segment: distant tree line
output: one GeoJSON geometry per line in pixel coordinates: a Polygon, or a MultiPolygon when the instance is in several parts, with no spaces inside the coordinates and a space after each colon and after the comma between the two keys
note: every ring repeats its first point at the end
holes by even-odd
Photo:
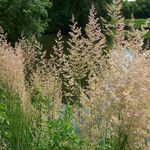
{"type": "Polygon", "coordinates": [[[51,1],[49,0],[0,0],[0,25],[8,35],[8,41],[9,41],[13,44],[19,39],[22,33],[26,38],[30,38],[33,34],[36,34],[38,37],[42,32],[43,34],[48,25],[48,21],[49,19],[47,10],[51,8],[51,1]]]}
{"type": "Polygon", "coordinates": [[[124,1],[123,4],[123,14],[125,17],[126,18],[131,18],[132,14],[135,18],[149,18],[150,16],[150,0],[136,0],[136,2],[130,2],[124,1]]]}
{"type": "MultiPolygon", "coordinates": [[[[69,26],[71,18],[73,13],[79,24],[78,25],[82,27],[84,27],[87,22],[87,17],[92,4],[94,4],[95,5],[98,16],[101,16],[105,18],[107,17],[106,9],[106,5],[112,2],[114,0],[58,0],[0,0],[0,25],[8,35],[8,41],[12,42],[14,44],[21,36],[21,32],[26,38],[30,38],[34,33],[36,36],[40,36],[43,33],[51,34],[52,33],[57,33],[60,28],[64,34],[68,32],[70,28],[69,26]]],[[[150,17],[150,0],[138,0],[135,2],[131,2],[123,1],[123,7],[122,11],[125,17],[125,18],[129,18],[133,15],[137,18],[146,18],[150,17]]]]}
{"type": "MultiPolygon", "coordinates": [[[[100,16],[107,18],[106,5],[112,2],[113,0],[69,0],[52,0],[52,3],[53,5],[51,9],[49,9],[49,16],[51,19],[51,20],[48,27],[47,32],[51,33],[57,32],[60,28],[65,34],[67,30],[68,32],[69,26],[67,25],[69,25],[71,18],[72,14],[74,14],[80,26],[84,27],[87,22],[87,18],[91,4],[94,4],[96,8],[99,17],[100,16]]],[[[123,4],[122,12],[125,18],[131,18],[132,14],[135,18],[149,18],[150,16],[150,0],[136,0],[136,2],[130,2],[123,0],[125,1],[122,0],[123,4]]]]}
{"type": "Polygon", "coordinates": [[[89,8],[90,10],[92,4],[94,4],[96,8],[98,15],[101,16],[106,17],[106,4],[107,4],[113,1],[111,0],[74,0],[52,0],[53,7],[49,10],[49,15],[51,19],[50,23],[49,21],[49,26],[47,30],[47,32],[57,32],[59,28],[60,29],[61,29],[63,33],[67,33],[65,32],[69,30],[69,24],[72,16],[74,13],[75,18],[77,19],[78,23],[79,26],[84,27],[87,22],[89,12],[89,8]]]}
{"type": "Polygon", "coordinates": [[[50,33],[57,33],[60,28],[64,34],[69,30],[69,25],[72,15],[74,14],[78,21],[80,26],[84,27],[87,22],[87,18],[91,5],[94,3],[98,13],[98,15],[105,16],[106,12],[105,8],[106,4],[112,1],[113,0],[58,0],[0,0],[0,25],[8,35],[8,39],[11,43],[15,43],[20,37],[22,32],[26,38],[30,38],[32,34],[36,34],[36,36],[38,36],[45,32],[50,33]]]}

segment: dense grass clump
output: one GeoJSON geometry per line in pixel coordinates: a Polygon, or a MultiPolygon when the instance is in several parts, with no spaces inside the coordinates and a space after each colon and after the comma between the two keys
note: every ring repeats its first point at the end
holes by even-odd
{"type": "Polygon", "coordinates": [[[26,116],[22,110],[21,103],[19,96],[4,86],[1,85],[0,88],[0,122],[1,126],[0,131],[0,136],[1,142],[0,144],[2,149],[10,149],[10,148],[14,150],[17,149],[29,149],[32,147],[31,142],[33,138],[32,135],[30,128],[31,128],[30,119],[28,116],[26,116]]]}
{"type": "Polygon", "coordinates": [[[105,33],[101,28],[94,6],[90,10],[88,22],[86,26],[84,36],[82,33],[82,29],[78,27],[78,24],[72,16],[71,30],[69,34],[70,37],[68,41],[64,42],[60,30],[57,36],[56,43],[53,48],[53,52],[47,60],[48,56],[34,37],[30,42],[22,38],[13,48],[7,41],[5,35],[1,29],[0,42],[0,139],[0,149],[25,150],[87,150],[145,150],[150,148],[149,137],[150,124],[149,120],[150,108],[150,97],[149,93],[150,87],[150,55],[149,50],[145,50],[143,46],[143,35],[147,32],[145,26],[140,29],[135,29],[133,21],[130,22],[128,30],[125,26],[124,19],[120,14],[121,8],[121,0],[115,0],[112,5],[108,6],[108,10],[109,20],[102,19],[105,33]]]}

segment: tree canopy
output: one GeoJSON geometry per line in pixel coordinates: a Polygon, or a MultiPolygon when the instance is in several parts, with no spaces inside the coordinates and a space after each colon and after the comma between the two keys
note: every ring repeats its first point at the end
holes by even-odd
{"type": "Polygon", "coordinates": [[[124,1],[123,6],[123,14],[125,17],[126,18],[131,18],[131,14],[132,15],[136,18],[149,18],[150,16],[150,0],[136,0],[136,2],[130,2],[124,1]]]}
{"type": "Polygon", "coordinates": [[[8,36],[8,40],[13,43],[21,36],[21,33],[23,33],[25,37],[29,38],[30,37],[34,34],[39,35],[39,34],[44,32],[48,24],[48,15],[47,8],[51,8],[51,4],[50,0],[1,0],[0,3],[0,24],[8,36]]]}
{"type": "Polygon", "coordinates": [[[107,4],[113,0],[79,0],[81,1],[75,0],[52,0],[53,6],[51,10],[50,8],[49,15],[51,19],[51,23],[50,21],[49,26],[47,32],[56,32],[60,29],[62,29],[62,30],[65,34],[67,30],[68,32],[69,26],[69,24],[73,13],[78,22],[79,26],[80,26],[84,27],[87,22],[88,18],[89,10],[90,9],[92,4],[94,4],[96,8],[97,12],[99,16],[106,16],[106,4],[107,4]]]}
{"type": "MultiPolygon", "coordinates": [[[[21,36],[21,32],[26,38],[30,38],[35,33],[38,37],[42,33],[57,33],[59,29],[61,29],[63,33],[67,33],[70,29],[69,25],[72,15],[74,15],[77,20],[80,27],[84,27],[87,22],[88,18],[89,10],[90,9],[92,4],[94,4],[97,12],[97,15],[106,18],[107,14],[106,5],[112,2],[112,0],[79,0],[81,1],[75,0],[0,0],[0,25],[8,35],[8,39],[11,43],[15,43],[21,36]]],[[[131,18],[132,14],[133,14],[135,18],[146,18],[150,17],[150,0],[136,0],[136,2],[131,2],[123,1],[123,6],[122,11],[125,18],[131,18]]]]}

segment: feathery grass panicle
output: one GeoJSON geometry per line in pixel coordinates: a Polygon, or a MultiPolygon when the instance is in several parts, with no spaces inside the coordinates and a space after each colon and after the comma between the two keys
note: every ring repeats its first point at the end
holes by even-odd
{"type": "Polygon", "coordinates": [[[31,40],[30,41],[23,38],[25,37],[22,37],[22,38],[19,43],[20,43],[20,46],[21,44],[24,60],[25,70],[24,68],[26,83],[28,85],[28,89],[30,89],[30,86],[32,78],[33,73],[37,71],[36,70],[40,67],[41,69],[45,64],[45,59],[44,59],[46,54],[45,51],[42,50],[42,48],[41,44],[37,41],[35,37],[33,36],[31,40]]]}
{"type": "Polygon", "coordinates": [[[81,30],[81,28],[77,27],[77,22],[75,20],[74,16],[72,16],[72,25],[70,26],[71,28],[71,32],[69,32],[70,37],[68,42],[69,48],[68,47],[69,56],[69,60],[70,72],[73,78],[75,78],[75,80],[80,80],[86,76],[87,70],[87,66],[85,58],[86,54],[85,49],[85,40],[82,35],[81,30]]]}
{"type": "MultiPolygon", "coordinates": [[[[83,133],[88,139],[91,143],[95,143],[99,137],[99,136],[104,138],[106,143],[112,146],[111,143],[107,143],[107,139],[113,140],[114,149],[121,149],[125,148],[134,149],[138,146],[144,149],[148,148],[145,144],[144,139],[149,136],[147,130],[149,130],[149,112],[150,106],[149,101],[150,97],[148,92],[150,88],[149,83],[150,79],[149,58],[149,52],[144,50],[142,54],[138,53],[142,48],[143,41],[140,34],[145,34],[144,30],[140,31],[133,29],[135,38],[129,40],[129,38],[125,39],[125,31],[124,27],[123,18],[119,22],[120,15],[117,21],[118,26],[115,27],[115,33],[113,47],[111,51],[109,52],[107,60],[107,66],[105,66],[101,74],[91,74],[89,81],[89,87],[86,91],[88,97],[83,90],[81,97],[81,103],[83,108],[80,110],[79,125],[83,133]]],[[[115,14],[119,15],[119,11],[120,7],[116,8],[117,5],[122,6],[114,1],[115,5],[113,4],[110,8],[115,8],[115,14]]],[[[130,31],[130,32],[132,36],[132,32],[130,31]]],[[[90,68],[93,70],[93,67],[90,68]]]]}
{"type": "Polygon", "coordinates": [[[69,103],[69,101],[72,101],[70,97],[73,95],[70,92],[71,88],[71,84],[70,86],[69,82],[71,78],[71,76],[69,72],[69,63],[68,59],[69,59],[68,55],[65,54],[64,47],[64,43],[63,38],[61,34],[61,31],[59,31],[57,35],[57,39],[55,41],[56,43],[53,47],[54,53],[55,54],[51,55],[51,59],[49,63],[50,64],[52,64],[49,66],[52,66],[53,71],[55,75],[58,79],[60,84],[61,84],[62,97],[62,101],[65,103],[69,103]]]}
{"type": "Polygon", "coordinates": [[[102,33],[101,28],[99,22],[99,18],[96,17],[96,13],[97,15],[95,8],[93,4],[90,10],[89,19],[88,17],[88,22],[85,29],[87,37],[86,40],[86,45],[87,45],[85,49],[86,53],[86,59],[90,69],[91,68],[98,66],[96,65],[99,64],[101,58],[103,53],[106,46],[106,39],[104,34],[102,33]]]}
{"type": "Polygon", "coordinates": [[[83,107],[86,111],[82,114],[85,121],[83,124],[83,131],[85,130],[86,136],[90,137],[92,142],[95,138],[93,137],[99,137],[100,134],[103,137],[108,138],[112,137],[116,144],[119,148],[128,147],[134,149],[138,145],[145,148],[144,138],[148,137],[149,123],[149,116],[150,104],[149,100],[150,98],[149,94],[150,84],[150,73],[149,64],[150,66],[149,52],[144,52],[143,54],[139,54],[138,51],[132,51],[132,55],[130,59],[125,55],[125,51],[112,51],[110,55],[109,65],[108,69],[103,72],[105,76],[93,76],[90,79],[88,97],[83,93],[81,98],[81,102],[83,107]],[[86,132],[87,130],[90,132],[86,132]]]}
{"type": "Polygon", "coordinates": [[[147,75],[150,73],[150,69],[148,67],[150,62],[148,57],[149,53],[145,52],[145,53],[140,55],[137,51],[132,51],[131,57],[124,56],[124,52],[118,52],[117,54],[113,54],[111,62],[111,76],[107,77],[108,79],[111,78],[111,85],[113,89],[111,98],[112,97],[113,98],[112,102],[112,113],[116,114],[116,118],[118,119],[119,125],[117,128],[119,129],[118,138],[119,142],[121,142],[122,138],[123,138],[127,137],[129,142],[129,146],[133,149],[136,144],[140,143],[144,145],[144,136],[146,136],[147,124],[149,118],[148,112],[149,108],[149,96],[148,91],[150,87],[149,85],[150,75],[147,75]],[[121,135],[123,131],[123,137],[119,136],[120,135],[121,135]]]}
{"type": "Polygon", "coordinates": [[[54,76],[53,72],[45,71],[38,70],[33,74],[32,79],[32,92],[37,91],[37,94],[41,95],[41,101],[39,98],[39,102],[37,100],[37,103],[41,103],[40,102],[44,104],[42,105],[49,106],[49,116],[53,117],[53,118],[57,117],[57,114],[56,114],[60,106],[62,95],[61,87],[61,83],[57,76],[54,76]]]}
{"type": "Polygon", "coordinates": [[[149,148],[148,142],[150,127],[150,93],[150,52],[143,49],[143,39],[142,35],[146,32],[144,27],[139,30],[135,29],[132,22],[127,31],[124,26],[124,19],[121,14],[121,0],[113,0],[112,4],[108,6],[109,23],[106,27],[107,32],[112,40],[112,44],[102,32],[96,13],[94,6],[90,9],[89,20],[86,26],[85,31],[86,35],[82,35],[81,29],[77,24],[73,16],[72,22],[69,41],[68,39],[66,48],[60,31],[58,32],[56,42],[53,48],[54,52],[49,61],[45,59],[45,55],[40,44],[34,38],[30,42],[23,39],[16,43],[15,48],[11,47],[7,42],[6,37],[0,28],[0,84],[3,84],[20,96],[23,107],[27,108],[26,104],[30,103],[34,110],[31,123],[32,137],[31,145],[38,149],[45,149],[57,147],[59,149],[68,147],[68,143],[75,142],[80,145],[78,149],[82,149],[81,142],[78,138],[78,134],[86,142],[84,149],[112,149],[116,150],[129,149],[141,149],[145,150],[149,148]],[[79,105],[73,105],[74,115],[71,115],[71,109],[65,109],[68,107],[61,107],[61,102],[68,104],[81,104],[79,105]],[[102,54],[109,46],[109,50],[106,57],[102,54]],[[58,115],[58,109],[62,109],[61,114],[58,115]],[[68,54],[64,53],[67,48],[68,54]],[[64,137],[68,139],[64,142],[64,137]]]}
{"type": "Polygon", "coordinates": [[[126,34],[127,40],[125,44],[128,49],[131,49],[137,51],[143,51],[144,41],[144,36],[148,31],[146,28],[148,23],[149,23],[150,20],[148,18],[144,25],[142,25],[140,29],[137,29],[133,26],[135,26],[135,20],[133,16],[132,19],[130,21],[129,26],[128,24],[129,30],[125,32],[128,34],[126,34]]]}
{"type": "Polygon", "coordinates": [[[22,101],[22,107],[25,109],[28,103],[28,95],[26,90],[25,81],[24,71],[25,67],[24,64],[24,59],[21,46],[19,43],[16,43],[16,44],[15,48],[11,47],[11,45],[6,41],[6,37],[3,32],[0,38],[0,71],[1,69],[0,75],[0,79],[1,83],[8,87],[9,88],[17,94],[19,94],[20,97],[22,101]]]}
{"type": "Polygon", "coordinates": [[[133,52],[134,57],[130,61],[124,58],[125,53],[121,51],[113,52],[112,51],[109,62],[110,66],[103,72],[104,74],[103,76],[93,75],[92,76],[89,81],[89,88],[87,92],[88,96],[83,91],[81,95],[81,99],[82,109],[80,110],[79,125],[82,133],[91,143],[95,143],[101,136],[106,140],[109,139],[114,141],[115,149],[119,148],[128,147],[134,149],[138,146],[142,147],[142,149],[147,149],[144,139],[149,137],[148,131],[149,129],[149,122],[150,98],[149,94],[150,84],[150,71],[149,67],[150,63],[149,58],[149,52],[147,52],[140,54],[137,52],[133,52]]]}
{"type": "Polygon", "coordinates": [[[59,70],[59,73],[61,73],[64,63],[65,65],[66,59],[66,55],[64,53],[64,43],[63,38],[61,34],[61,31],[59,31],[57,35],[57,39],[55,41],[56,44],[53,46],[54,53],[55,54],[51,55],[52,59],[52,62],[53,66],[59,70]]]}
{"type": "Polygon", "coordinates": [[[109,50],[116,49],[118,50],[120,45],[124,45],[125,32],[124,31],[125,25],[124,21],[124,17],[123,17],[121,12],[122,6],[122,1],[120,0],[113,0],[111,4],[107,5],[107,10],[109,19],[104,21],[106,22],[105,23],[107,39],[108,42],[107,45],[109,49],[109,50]]]}

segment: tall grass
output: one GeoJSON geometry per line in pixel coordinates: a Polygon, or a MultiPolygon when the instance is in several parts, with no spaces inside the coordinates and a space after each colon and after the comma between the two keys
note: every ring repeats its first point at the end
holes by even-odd
{"type": "Polygon", "coordinates": [[[94,6],[90,9],[89,17],[89,21],[86,26],[84,36],[82,30],[78,25],[73,16],[72,19],[70,37],[65,47],[63,39],[60,30],[57,36],[56,43],[53,48],[53,53],[48,60],[47,55],[35,38],[29,41],[22,38],[14,48],[6,42],[6,36],[1,29],[0,44],[0,121],[1,125],[0,132],[0,149],[10,149],[19,150],[30,149],[44,150],[51,149],[72,150],[85,149],[90,150],[94,149],[105,150],[145,150],[150,148],[149,141],[150,120],[149,116],[150,106],[150,97],[149,93],[150,87],[150,55],[149,51],[143,49],[143,36],[146,32],[144,27],[138,30],[134,28],[133,22],[130,23],[130,28],[127,30],[124,25],[124,19],[121,15],[121,0],[114,0],[112,5],[108,5],[109,20],[102,19],[104,29],[102,29],[99,23],[100,19],[96,17],[96,12],[94,6]]]}
{"type": "Polygon", "coordinates": [[[31,131],[31,127],[30,118],[24,114],[23,110],[22,112],[21,100],[19,97],[19,95],[14,93],[3,85],[1,85],[0,88],[0,121],[1,125],[0,134],[1,144],[0,148],[3,149],[9,149],[11,148],[12,150],[21,149],[30,149],[32,146],[31,140],[33,139],[31,131]]]}

